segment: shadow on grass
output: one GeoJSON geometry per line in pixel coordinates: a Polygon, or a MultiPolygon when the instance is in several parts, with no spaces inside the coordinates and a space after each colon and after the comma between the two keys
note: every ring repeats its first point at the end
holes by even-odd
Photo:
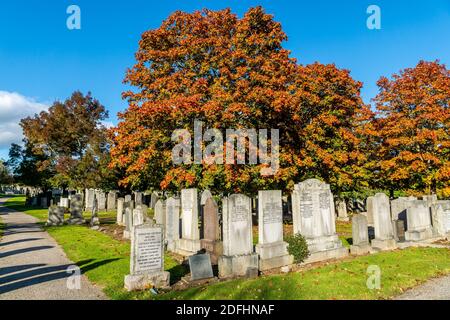
{"type": "Polygon", "coordinates": [[[168,270],[170,274],[170,283],[171,285],[181,280],[182,277],[189,273],[189,267],[185,265],[179,264],[181,265],[177,265],[168,270]]]}
{"type": "Polygon", "coordinates": [[[90,259],[81,261],[76,263],[76,265],[80,267],[81,273],[84,274],[87,272],[95,269],[102,266],[115,261],[120,260],[120,258],[114,258],[110,259],[100,260],[93,263],[90,262],[95,261],[94,259],[90,259]]]}

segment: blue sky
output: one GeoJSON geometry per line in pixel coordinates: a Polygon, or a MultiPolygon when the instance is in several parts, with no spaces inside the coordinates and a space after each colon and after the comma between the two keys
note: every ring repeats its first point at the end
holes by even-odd
{"type": "Polygon", "coordinates": [[[415,1],[397,0],[296,1],[292,0],[253,1],[249,0],[169,0],[129,0],[125,1],[87,0],[28,0],[4,1],[0,4],[0,158],[7,158],[7,146],[10,142],[20,140],[17,123],[20,118],[40,110],[57,99],[65,99],[75,90],[90,91],[109,109],[111,123],[117,123],[116,114],[128,106],[121,99],[121,94],[126,88],[122,83],[126,69],[132,66],[140,35],[146,30],[157,28],[166,17],[176,10],[191,11],[204,8],[220,9],[229,7],[240,16],[251,6],[261,5],[281,23],[289,38],[285,45],[302,65],[318,61],[322,63],[335,63],[338,67],[350,69],[353,77],[364,83],[363,98],[367,102],[377,94],[376,80],[383,75],[388,76],[404,68],[414,66],[420,59],[431,60],[439,59],[448,65],[450,61],[450,0],[415,1]],[[67,6],[75,4],[81,8],[82,30],[68,30],[66,26],[67,6]],[[366,27],[367,7],[375,3],[381,8],[382,30],[370,30],[366,27]]]}

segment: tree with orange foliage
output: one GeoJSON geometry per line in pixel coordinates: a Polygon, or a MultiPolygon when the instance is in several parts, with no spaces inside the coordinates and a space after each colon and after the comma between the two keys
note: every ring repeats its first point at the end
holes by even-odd
{"type": "Polygon", "coordinates": [[[310,66],[299,66],[282,44],[287,38],[280,25],[260,7],[252,8],[240,19],[228,9],[219,11],[205,10],[193,13],[175,12],[158,29],[145,32],[140,42],[134,67],[129,70],[124,81],[138,90],[125,92],[122,96],[128,100],[129,108],[119,115],[120,122],[111,135],[114,142],[111,167],[126,171],[122,184],[137,189],[157,188],[178,190],[183,187],[200,187],[219,191],[253,193],[262,188],[292,188],[294,183],[313,175],[330,182],[340,190],[351,189],[367,179],[367,173],[361,164],[364,160],[362,126],[370,117],[370,111],[363,105],[360,95],[361,84],[351,78],[348,71],[337,69],[334,65],[325,66],[318,63],[310,66]],[[272,176],[262,176],[260,170],[263,165],[195,164],[174,165],[171,158],[174,142],[170,140],[174,129],[187,129],[192,133],[195,119],[202,122],[205,128],[215,128],[224,133],[226,129],[280,129],[280,169],[272,176]]]}
{"type": "Polygon", "coordinates": [[[416,67],[406,69],[388,79],[383,76],[378,82],[380,91],[375,100],[380,117],[377,121],[377,135],[380,143],[377,152],[380,158],[379,169],[385,185],[390,188],[409,190],[418,192],[435,193],[439,191],[442,195],[449,196],[450,192],[450,73],[443,64],[438,61],[432,62],[420,61],[416,67]]]}

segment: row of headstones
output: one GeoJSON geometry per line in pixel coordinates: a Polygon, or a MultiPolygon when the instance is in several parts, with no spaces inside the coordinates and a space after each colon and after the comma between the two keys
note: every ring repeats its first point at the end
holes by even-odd
{"type": "Polygon", "coordinates": [[[80,225],[85,223],[83,215],[83,194],[75,194],[68,197],[70,198],[61,198],[58,205],[50,205],[48,212],[48,219],[46,224],[49,226],[60,226],[64,224],[76,225],[80,225]],[[70,217],[66,222],[65,217],[66,210],[70,212],[70,217]]]}
{"type": "MultiPolygon", "coordinates": [[[[182,189],[180,199],[170,197],[164,202],[160,201],[164,214],[159,218],[158,203],[155,208],[156,223],[131,224],[131,274],[125,278],[125,286],[130,290],[139,289],[141,284],[147,280],[154,285],[163,285],[169,276],[163,270],[163,262],[164,244],[168,250],[186,256],[194,256],[203,248],[218,266],[220,279],[239,276],[256,276],[260,271],[291,265],[294,258],[287,252],[287,243],[283,241],[283,223],[281,190],[259,191],[258,196],[259,243],[254,247],[253,243],[251,199],[244,194],[235,194],[222,198],[222,236],[220,240],[219,210],[216,203],[210,194],[199,201],[197,189],[182,189]],[[199,212],[203,214],[204,236],[200,240],[199,223],[199,212]]],[[[308,258],[308,262],[344,257],[348,254],[348,249],[342,246],[335,229],[335,208],[330,186],[312,178],[296,185],[292,197],[294,234],[299,233],[306,237],[311,256],[308,258]]],[[[191,273],[195,271],[191,265],[191,273]]]]}
{"type": "MultiPolygon", "coordinates": [[[[158,202],[155,207],[155,221],[140,218],[135,224],[136,211],[125,204],[127,215],[133,219],[128,224],[132,242],[131,265],[131,274],[125,278],[125,285],[129,290],[140,289],[143,283],[150,283],[156,286],[168,286],[169,276],[163,267],[164,246],[171,251],[187,256],[203,256],[195,254],[203,248],[219,264],[219,277],[250,276],[258,273],[258,270],[266,270],[292,264],[292,258],[287,251],[287,245],[283,240],[281,191],[260,191],[258,196],[259,236],[258,244],[253,248],[252,234],[251,199],[243,194],[235,194],[222,199],[222,235],[220,239],[219,211],[217,205],[209,192],[198,202],[198,191],[194,189],[186,189],[181,191],[181,199],[173,198],[158,202]],[[199,211],[204,218],[204,238],[199,238],[199,211]]],[[[335,207],[330,186],[316,179],[311,179],[295,185],[292,195],[292,205],[294,234],[300,233],[306,238],[311,255],[306,262],[312,262],[348,256],[349,252],[342,244],[336,233],[335,220],[335,207]]],[[[355,215],[353,219],[353,244],[350,251],[355,254],[370,253],[371,249],[384,250],[396,248],[396,243],[389,200],[385,194],[378,194],[368,200],[368,213],[355,215]],[[373,216],[373,224],[375,231],[375,238],[369,243],[367,216],[373,216]]],[[[414,200],[407,209],[409,240],[420,240],[430,232],[425,207],[441,213],[441,221],[449,221],[448,202],[434,201],[427,207],[431,200],[419,201],[414,200]]],[[[143,213],[139,205],[137,212],[143,213]]],[[[198,269],[205,270],[204,264],[198,269]]],[[[125,203],[133,203],[130,198],[125,203]]],[[[191,264],[191,273],[195,272],[191,264]]],[[[209,270],[206,274],[213,275],[209,270]]]]}
{"type": "Polygon", "coordinates": [[[412,197],[403,197],[390,201],[386,194],[380,193],[367,199],[367,212],[353,217],[352,232],[353,244],[350,249],[353,254],[369,253],[371,249],[380,250],[393,249],[397,247],[397,243],[405,241],[416,242],[428,241],[435,238],[450,237],[450,201],[438,201],[436,196],[424,196],[422,200],[412,197]],[[375,239],[369,242],[368,227],[373,226],[375,235],[375,239]]]}

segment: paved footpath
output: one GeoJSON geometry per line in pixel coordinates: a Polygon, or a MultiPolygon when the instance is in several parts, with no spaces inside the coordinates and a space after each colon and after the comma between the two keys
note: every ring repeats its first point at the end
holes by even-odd
{"type": "Polygon", "coordinates": [[[424,284],[413,288],[407,291],[403,294],[394,298],[397,300],[450,300],[450,275],[447,276],[430,280],[424,284]]]}
{"type": "Polygon", "coordinates": [[[50,235],[41,229],[34,217],[8,209],[1,204],[7,199],[0,199],[0,221],[7,225],[0,242],[0,300],[90,300],[107,299],[101,289],[90,283],[84,275],[77,276],[68,268],[74,265],[66,256],[62,249],[50,235]],[[75,289],[78,283],[80,283],[79,289],[75,289]]]}

